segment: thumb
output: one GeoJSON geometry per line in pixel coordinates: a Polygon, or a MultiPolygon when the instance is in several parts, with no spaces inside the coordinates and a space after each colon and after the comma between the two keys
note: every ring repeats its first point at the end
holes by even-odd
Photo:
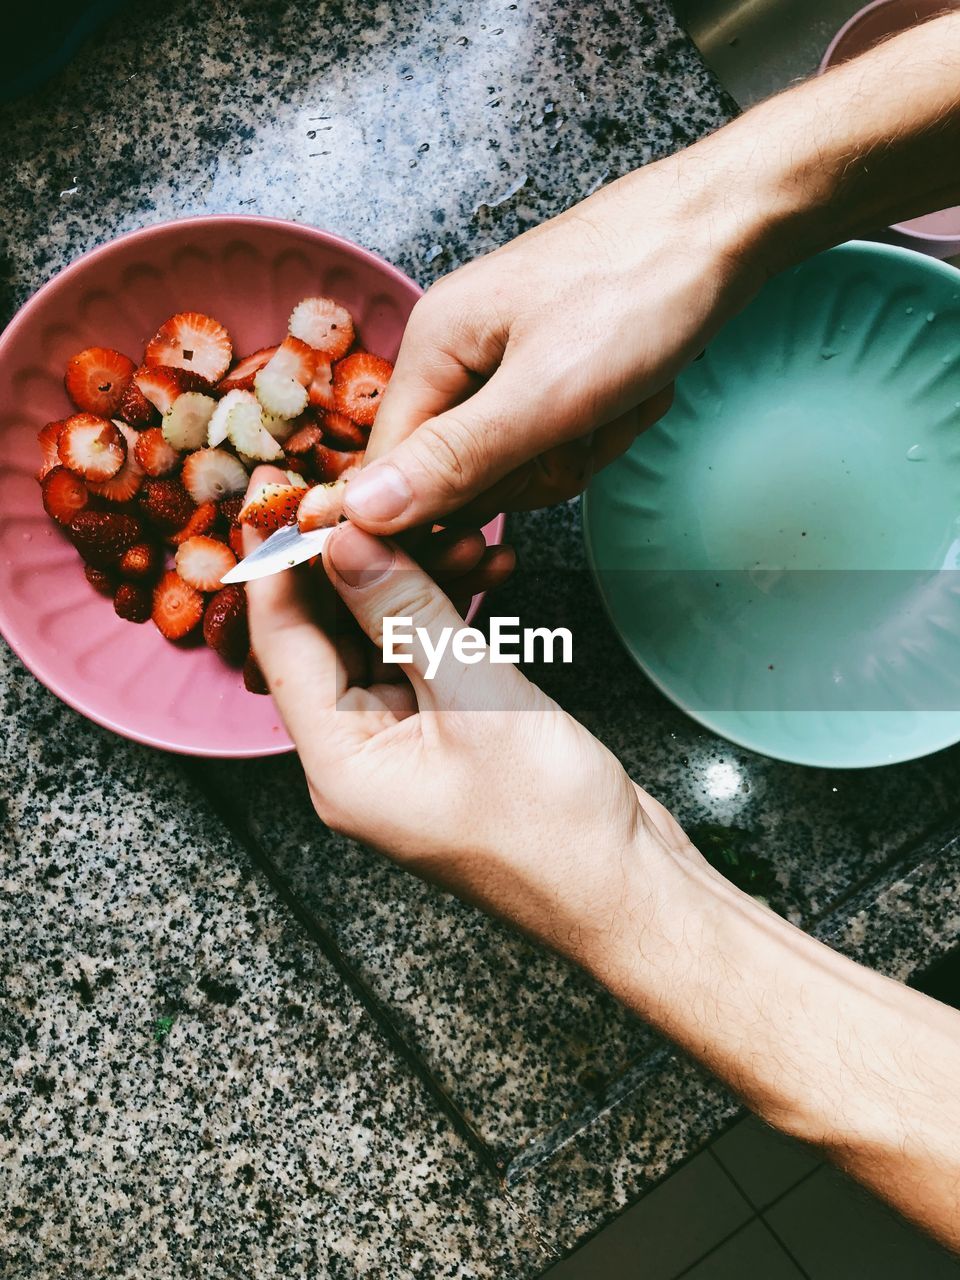
{"type": "Polygon", "coordinates": [[[532,402],[532,388],[504,365],[480,390],[462,404],[422,423],[407,437],[352,476],[344,496],[344,513],[356,524],[378,535],[391,535],[438,518],[464,505],[513,469],[556,442],[559,422],[532,402]]]}
{"type": "Polygon", "coordinates": [[[475,709],[522,704],[522,686],[530,687],[514,666],[490,667],[483,657],[464,661],[454,655],[451,641],[464,627],[463,620],[451,601],[425,571],[394,544],[380,540],[345,522],[338,526],[323,548],[324,566],[334,586],[366,635],[384,654],[385,661],[399,661],[414,688],[420,708],[475,709]]]}

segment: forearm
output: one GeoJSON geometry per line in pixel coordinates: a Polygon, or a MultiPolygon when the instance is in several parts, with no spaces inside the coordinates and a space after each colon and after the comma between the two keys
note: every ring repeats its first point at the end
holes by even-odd
{"type": "Polygon", "coordinates": [[[625,859],[615,918],[588,966],[618,997],[717,1074],[769,1123],[822,1149],[827,1156],[945,1243],[960,1249],[960,1013],[850,961],[812,939],[736,889],[693,853],[651,859],[647,848],[639,848],[625,859]]]}

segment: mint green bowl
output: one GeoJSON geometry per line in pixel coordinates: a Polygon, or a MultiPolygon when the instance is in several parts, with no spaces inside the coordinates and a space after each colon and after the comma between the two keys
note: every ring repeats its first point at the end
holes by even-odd
{"type": "Polygon", "coordinates": [[[726,738],[774,758],[821,767],[865,767],[913,759],[960,741],[960,271],[907,249],[856,242],[832,250],[773,280],[678,380],[675,404],[664,420],[638,439],[626,455],[595,478],[583,502],[587,557],[612,624],[647,676],[685,712],[726,738]]]}

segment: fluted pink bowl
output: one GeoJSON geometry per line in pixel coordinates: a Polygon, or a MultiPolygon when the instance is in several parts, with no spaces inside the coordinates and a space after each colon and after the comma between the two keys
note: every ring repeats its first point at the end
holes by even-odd
{"type": "MultiPolygon", "coordinates": [[[[37,430],[72,411],[62,383],[68,357],[91,344],[113,347],[138,359],[154,330],[171,314],[190,309],[212,314],[229,328],[238,355],[278,341],[294,303],[313,292],[333,295],[352,311],[364,346],[394,360],[408,316],[421,291],[415,282],[372,253],[327,232],[279,220],[224,215],[165,223],[129,234],[85,254],[46,284],[26,303],[0,337],[0,632],[34,675],[67,704],[99,724],[138,742],[189,755],[242,758],[285,753],[293,748],[272,699],[247,693],[240,675],[203,646],[183,649],[168,643],[150,623],[137,626],[117,618],[111,603],[88,586],[76,551],[45,514],[35,476],[39,462],[37,430]]],[[[485,528],[488,543],[501,540],[502,516],[485,528]]]]}

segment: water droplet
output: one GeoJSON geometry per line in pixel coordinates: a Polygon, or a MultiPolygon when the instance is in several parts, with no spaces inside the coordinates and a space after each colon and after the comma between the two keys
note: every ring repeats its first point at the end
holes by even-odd
{"type": "Polygon", "coordinates": [[[926,461],[926,453],[922,445],[916,444],[908,449],[906,455],[907,460],[913,462],[926,461]]]}
{"type": "Polygon", "coordinates": [[[32,533],[26,531],[23,535],[23,542],[32,542],[32,533]]]}
{"type": "Polygon", "coordinates": [[[469,39],[465,36],[461,36],[463,37],[458,38],[454,43],[458,46],[466,48],[469,44],[469,39]]]}
{"type": "Polygon", "coordinates": [[[824,348],[821,352],[821,357],[824,361],[828,361],[836,357],[839,353],[836,349],[828,348],[824,348]]]}
{"type": "Polygon", "coordinates": [[[414,158],[409,161],[409,167],[412,169],[417,167],[417,162],[414,158]]]}
{"type": "Polygon", "coordinates": [[[915,309],[911,306],[908,306],[905,310],[905,314],[912,315],[915,309]]]}
{"type": "Polygon", "coordinates": [[[430,149],[430,144],[425,142],[421,144],[418,148],[419,153],[427,153],[430,149]]]}
{"type": "Polygon", "coordinates": [[[926,320],[928,323],[933,322],[936,318],[936,312],[928,312],[926,315],[926,320]]]}
{"type": "Polygon", "coordinates": [[[441,245],[435,244],[429,248],[425,255],[425,260],[427,264],[430,264],[443,254],[444,251],[441,245]]]}
{"type": "Polygon", "coordinates": [[[490,35],[497,36],[503,33],[503,28],[496,28],[491,31],[490,35]]]}
{"type": "Polygon", "coordinates": [[[306,137],[312,140],[316,138],[318,132],[314,129],[312,129],[307,131],[306,137]]]}

